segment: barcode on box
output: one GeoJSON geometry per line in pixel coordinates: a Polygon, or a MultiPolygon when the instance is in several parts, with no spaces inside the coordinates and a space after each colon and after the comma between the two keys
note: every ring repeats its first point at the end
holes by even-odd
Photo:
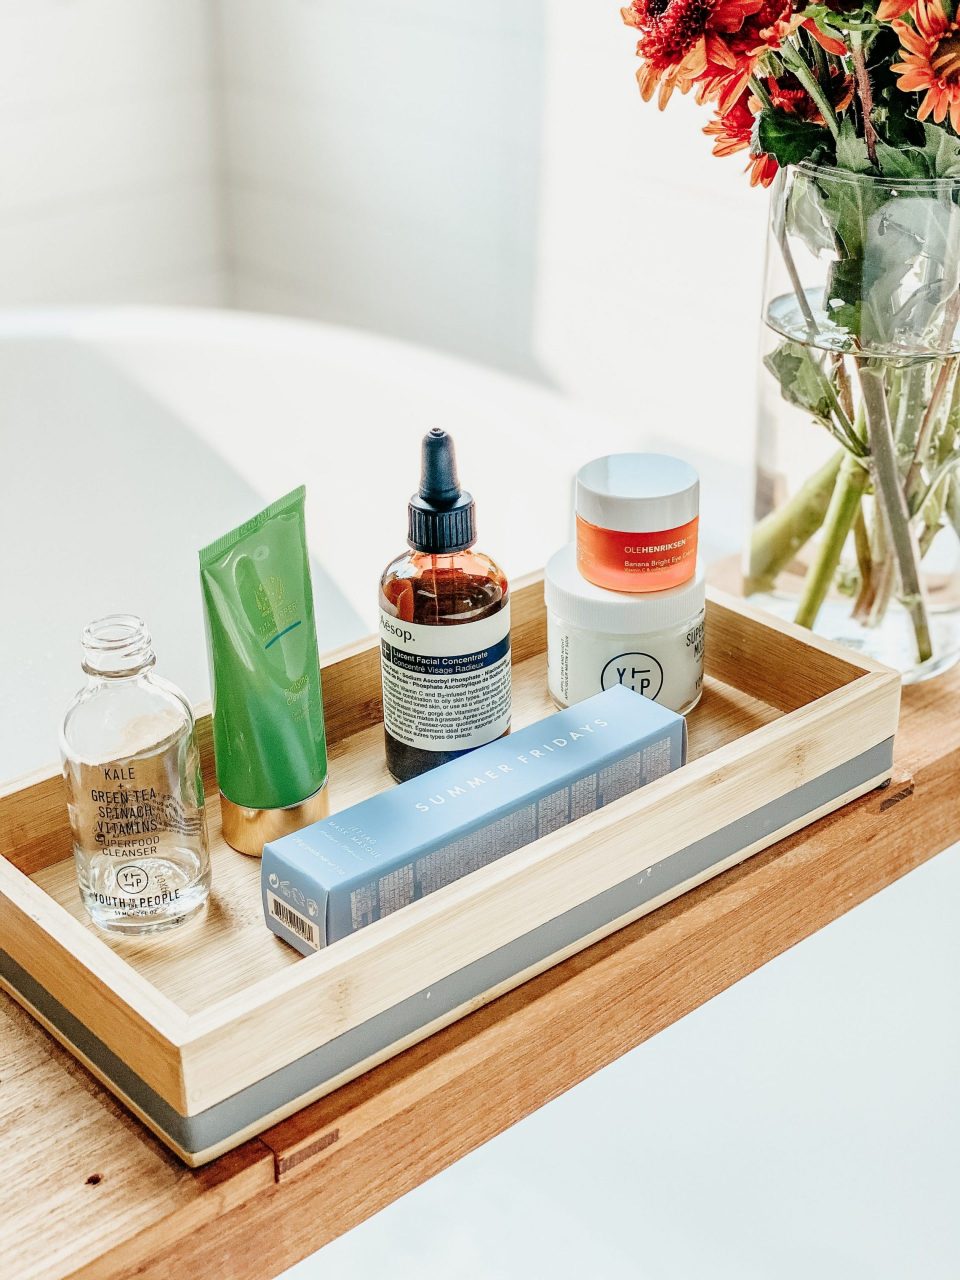
{"type": "Polygon", "coordinates": [[[308,919],[287,903],[276,897],[273,893],[268,891],[268,906],[271,916],[314,949],[319,949],[319,933],[317,925],[308,919]]]}

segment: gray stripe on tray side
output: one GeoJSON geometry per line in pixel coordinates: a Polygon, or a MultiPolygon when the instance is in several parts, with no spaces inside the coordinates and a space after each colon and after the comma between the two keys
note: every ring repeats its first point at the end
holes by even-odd
{"type": "Polygon", "coordinates": [[[202,1152],[492,988],[616,920],[891,768],[894,738],[888,738],[862,754],[799,787],[501,947],[202,1112],[186,1118],[178,1113],[105,1045],[4,952],[0,952],[0,974],[185,1152],[202,1152]]]}

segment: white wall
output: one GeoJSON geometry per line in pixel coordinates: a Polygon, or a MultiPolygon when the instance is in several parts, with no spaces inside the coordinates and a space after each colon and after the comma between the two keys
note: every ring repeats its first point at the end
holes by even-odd
{"type": "Polygon", "coordinates": [[[326,319],[419,342],[549,383],[621,424],[619,438],[598,440],[598,448],[650,445],[706,451],[743,465],[750,457],[765,197],[749,188],[740,160],[715,160],[701,129],[709,114],[678,96],[663,114],[638,99],[632,33],[621,25],[616,0],[491,0],[467,6],[444,0],[48,0],[0,0],[0,303],[85,301],[206,302],[326,319]],[[725,430],[716,427],[720,402],[727,406],[725,430]]]}
{"type": "Polygon", "coordinates": [[[447,0],[277,0],[268,7],[255,0],[220,0],[220,20],[229,253],[236,304],[324,318],[393,333],[525,373],[536,372],[531,349],[532,269],[536,232],[543,55],[542,5],[525,0],[488,0],[483,4],[452,4],[447,0]]]}
{"type": "Polygon", "coordinates": [[[748,464],[752,456],[760,297],[767,208],[766,194],[749,186],[742,158],[716,159],[701,128],[712,116],[691,98],[675,94],[664,113],[640,100],[635,80],[634,33],[621,26],[616,5],[550,0],[545,49],[546,65],[535,320],[537,353],[546,377],[572,396],[631,422],[635,440],[676,450],[701,450],[731,463],[748,464]]]}
{"type": "Polygon", "coordinates": [[[617,6],[571,0],[489,0],[481,5],[455,5],[446,0],[274,0],[219,0],[228,250],[235,305],[312,316],[395,334],[541,379],[620,420],[625,442],[705,449],[745,464],[751,452],[758,305],[766,199],[748,186],[741,162],[715,160],[701,130],[710,113],[679,96],[664,114],[641,102],[634,79],[633,36],[621,23],[617,6]],[[744,405],[741,423],[720,440],[714,424],[720,399],[744,405]]]}
{"type": "Polygon", "coordinates": [[[223,296],[220,192],[218,184],[211,51],[212,12],[208,0],[0,0],[0,304],[139,301],[216,302],[223,296]]]}

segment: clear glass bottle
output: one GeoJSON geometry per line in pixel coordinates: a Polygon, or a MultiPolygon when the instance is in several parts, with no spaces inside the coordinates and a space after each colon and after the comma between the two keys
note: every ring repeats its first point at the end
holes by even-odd
{"type": "Polygon", "coordinates": [[[60,745],[81,898],[94,923],[108,931],[126,934],[154,933],[177,925],[201,911],[208,897],[211,880],[199,755],[192,712],[183,693],[153,672],[156,659],[145,623],[134,615],[119,614],[101,618],[83,629],[83,669],[90,678],[67,709],[61,730],[60,745]]]}

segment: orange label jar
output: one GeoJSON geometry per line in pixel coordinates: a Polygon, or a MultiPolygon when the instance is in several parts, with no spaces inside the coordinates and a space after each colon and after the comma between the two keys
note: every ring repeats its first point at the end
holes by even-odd
{"type": "Polygon", "coordinates": [[[681,460],[660,454],[618,454],[596,459],[578,471],[576,487],[577,568],[583,577],[596,585],[620,592],[651,592],[677,587],[689,581],[696,571],[699,504],[699,480],[696,470],[681,460]]]}

